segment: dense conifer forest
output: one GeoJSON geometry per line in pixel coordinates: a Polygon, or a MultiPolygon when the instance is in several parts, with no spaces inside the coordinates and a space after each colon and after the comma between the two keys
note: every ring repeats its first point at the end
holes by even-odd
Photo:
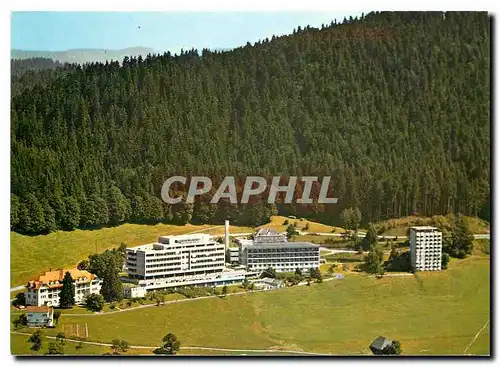
{"type": "Polygon", "coordinates": [[[282,214],[303,216],[331,223],[340,222],[340,212],[347,207],[358,207],[365,222],[411,214],[430,215],[452,212],[490,217],[490,20],[487,13],[457,12],[383,12],[323,25],[320,29],[299,27],[286,36],[269,38],[228,51],[194,50],[141,57],[125,58],[122,62],[98,63],[45,69],[41,71],[30,70],[30,85],[22,87],[23,73],[13,75],[11,113],[11,229],[30,234],[133,222],[215,223],[229,217],[237,224],[258,225],[278,211],[282,214]],[[268,205],[261,199],[250,204],[237,206],[222,202],[216,206],[201,202],[168,206],[159,197],[163,181],[173,175],[203,175],[213,177],[259,175],[332,176],[330,196],[339,197],[338,205],[268,205]]]}
{"type": "Polygon", "coordinates": [[[16,96],[22,92],[31,90],[36,85],[44,85],[52,78],[62,74],[62,73],[71,71],[78,65],[66,63],[61,63],[52,59],[36,57],[37,58],[23,59],[11,59],[11,90],[12,96],[16,96]]]}

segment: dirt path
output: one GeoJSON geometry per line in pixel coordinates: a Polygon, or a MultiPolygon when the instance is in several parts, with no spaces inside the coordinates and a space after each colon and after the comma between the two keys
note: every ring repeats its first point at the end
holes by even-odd
{"type": "Polygon", "coordinates": [[[476,334],[466,348],[464,349],[463,354],[467,354],[466,353],[470,347],[471,347],[478,337],[486,327],[489,323],[489,320],[487,320],[485,324],[483,326],[476,334]]]}
{"type": "MultiPolygon", "coordinates": [[[[193,346],[181,346],[180,349],[183,350],[200,350],[217,351],[226,352],[249,353],[279,353],[294,354],[307,355],[326,356],[330,356],[333,354],[321,353],[307,352],[303,351],[281,350],[257,349],[239,349],[221,348],[215,347],[193,346]]],[[[100,342],[84,341],[74,340],[70,339],[66,339],[66,342],[79,343],[107,347],[111,347],[113,344],[100,342]]],[[[138,349],[153,350],[157,348],[152,346],[144,346],[130,345],[130,349],[138,349]]],[[[11,331],[12,334],[30,336],[32,333],[28,333],[16,331],[11,331]]],[[[56,340],[56,337],[52,336],[43,336],[48,339],[56,340]]]]}

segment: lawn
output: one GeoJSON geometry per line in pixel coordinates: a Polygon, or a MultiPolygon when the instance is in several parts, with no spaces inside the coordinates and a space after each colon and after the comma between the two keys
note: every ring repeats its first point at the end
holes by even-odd
{"type": "Polygon", "coordinates": [[[210,228],[212,225],[203,225],[197,226],[191,225],[179,226],[162,224],[148,225],[125,224],[120,226],[95,230],[77,230],[69,232],[61,231],[39,236],[26,236],[11,232],[11,286],[23,284],[29,280],[34,278],[45,271],[62,267],[73,266],[96,251],[101,252],[118,246],[122,243],[131,246],[153,242],[161,235],[172,235],[186,233],[210,228]]]}
{"type": "Polygon", "coordinates": [[[303,242],[309,242],[321,245],[325,244],[326,247],[332,246],[331,242],[333,241],[335,245],[337,242],[340,246],[345,247],[347,244],[342,238],[333,236],[308,235],[294,235],[290,240],[289,238],[290,241],[303,242]]]}
{"type": "MultiPolygon", "coordinates": [[[[489,257],[482,255],[470,257],[464,260],[452,260],[448,271],[419,274],[415,277],[387,277],[380,279],[363,275],[349,275],[345,279],[267,292],[220,298],[215,298],[148,308],[126,312],[116,312],[103,316],[75,317],[67,316],[61,317],[60,323],[87,322],[90,340],[108,342],[115,338],[121,338],[134,345],[157,346],[166,332],[174,332],[185,346],[200,346],[247,349],[263,349],[276,348],[338,354],[369,354],[368,346],[374,338],[380,335],[401,341],[404,353],[418,355],[441,354],[461,354],[488,319],[490,294],[489,257]]],[[[480,334],[467,353],[489,354],[489,334],[486,328],[485,333],[480,334]]],[[[61,329],[59,324],[56,329],[46,330],[46,334],[55,334],[61,329]]]]}
{"type": "MultiPolygon", "coordinates": [[[[252,234],[255,230],[254,228],[245,226],[237,226],[231,225],[230,224],[229,229],[230,234],[238,234],[247,233],[252,234]]],[[[225,233],[225,229],[224,225],[219,225],[211,229],[206,231],[205,233],[210,234],[216,236],[223,236],[225,233]]]]}
{"type": "Polygon", "coordinates": [[[342,263],[351,262],[364,262],[365,254],[351,253],[337,253],[333,254],[329,254],[323,257],[329,262],[338,262],[342,263]]]}
{"type": "MultiPolygon", "coordinates": [[[[438,215],[430,217],[411,216],[386,220],[375,223],[376,227],[383,228],[383,233],[380,235],[385,235],[406,236],[408,232],[409,227],[413,226],[426,225],[439,226],[444,225],[445,227],[449,227],[453,221],[453,215],[450,214],[445,216],[438,215]]],[[[477,217],[466,216],[467,225],[470,231],[475,234],[488,233],[490,232],[490,225],[488,222],[477,217]]]]}
{"type": "MultiPolygon", "coordinates": [[[[11,354],[20,356],[18,355],[26,356],[33,355],[38,356],[43,355],[47,352],[49,343],[56,341],[52,339],[43,338],[42,349],[38,351],[34,351],[30,349],[31,344],[27,342],[28,336],[20,334],[11,334],[11,354]]],[[[79,356],[92,355],[99,356],[111,351],[111,347],[85,344],[80,349],[76,348],[77,343],[73,342],[67,342],[64,348],[65,355],[81,355],[79,356]]],[[[268,352],[257,352],[225,351],[203,350],[203,355],[218,355],[216,356],[226,355],[269,356],[280,356],[287,355],[287,353],[281,352],[270,353],[268,352]]],[[[146,349],[138,349],[130,348],[126,353],[122,353],[123,356],[150,355],[154,355],[146,349]]],[[[177,355],[182,356],[195,356],[200,355],[200,350],[185,349],[181,349],[177,355]]]]}
{"type": "MultiPolygon", "coordinates": [[[[93,253],[117,247],[122,243],[131,246],[153,242],[161,235],[171,235],[182,234],[201,230],[212,235],[222,235],[224,231],[223,225],[190,225],[180,226],[164,224],[150,225],[126,224],[116,227],[93,230],[77,230],[69,232],[60,231],[46,235],[32,236],[27,236],[11,232],[11,286],[21,285],[45,271],[58,268],[73,266],[93,253]]],[[[291,225],[296,221],[298,229],[303,229],[305,225],[309,225],[308,231],[325,233],[336,232],[343,232],[342,228],[330,226],[306,220],[292,219],[281,216],[273,216],[270,222],[260,227],[269,227],[281,232],[286,231],[286,226],[282,224],[286,219],[291,225]]],[[[398,233],[404,235],[408,226],[418,223],[417,218],[427,225],[432,218],[421,218],[409,217],[385,222],[389,228],[386,235],[398,233]]],[[[292,240],[315,242],[334,247],[338,246],[323,243],[329,239],[340,240],[337,245],[345,246],[341,238],[305,235],[298,236],[292,240]]],[[[468,218],[470,228],[476,233],[489,231],[489,227],[487,223],[476,218],[468,218]]],[[[230,226],[230,233],[239,233],[254,232],[251,227],[230,226]]]]}
{"type": "Polygon", "coordinates": [[[299,230],[304,230],[308,232],[318,232],[322,233],[343,232],[344,229],[315,222],[304,219],[299,218],[295,219],[288,218],[284,216],[272,216],[270,222],[259,227],[260,228],[271,228],[279,232],[284,232],[289,224],[297,224],[296,228],[299,230]],[[283,225],[284,221],[288,221],[287,225],[283,225]],[[307,224],[309,228],[306,230],[304,229],[307,224]]]}
{"type": "MultiPolygon", "coordinates": [[[[58,231],[47,235],[29,236],[11,232],[11,287],[23,284],[30,280],[35,278],[40,274],[51,269],[73,266],[93,253],[117,247],[122,243],[132,246],[153,242],[161,235],[174,235],[200,231],[214,235],[224,235],[224,225],[189,225],[179,226],[166,224],[148,225],[124,224],[117,227],[90,230],[58,231]]],[[[298,219],[288,219],[290,223],[297,222],[298,228],[302,228],[308,223],[310,227],[309,231],[331,232],[333,227],[298,219]]],[[[282,224],[287,218],[280,216],[273,216],[270,223],[262,226],[274,228],[279,232],[287,229],[282,224]]],[[[241,227],[230,225],[230,233],[251,233],[255,230],[250,227],[241,227]]],[[[319,236],[317,240],[323,240],[319,236]]]]}
{"type": "MultiPolygon", "coordinates": [[[[48,344],[52,342],[56,342],[55,340],[49,339],[44,338],[42,342],[42,349],[38,351],[34,351],[30,349],[31,345],[27,340],[29,336],[17,334],[11,334],[11,354],[16,355],[42,355],[46,353],[48,349],[48,344]]],[[[110,347],[91,345],[86,344],[80,349],[76,348],[77,343],[68,343],[64,347],[65,354],[70,355],[102,355],[102,354],[110,351],[110,347]]]]}

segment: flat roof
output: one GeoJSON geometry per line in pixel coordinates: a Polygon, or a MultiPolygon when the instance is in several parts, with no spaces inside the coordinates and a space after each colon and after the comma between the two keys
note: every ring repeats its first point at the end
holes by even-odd
{"type": "Polygon", "coordinates": [[[435,227],[431,226],[413,226],[409,228],[412,229],[416,231],[420,231],[435,230],[439,230],[435,227]]]}
{"type": "Polygon", "coordinates": [[[276,243],[261,243],[249,245],[246,247],[251,248],[257,248],[255,249],[264,248],[313,248],[318,247],[319,249],[319,245],[307,242],[278,242],[276,243]]]}
{"type": "Polygon", "coordinates": [[[202,233],[198,233],[196,234],[190,234],[170,235],[165,235],[159,236],[159,239],[168,239],[185,240],[189,240],[204,239],[211,238],[211,234],[202,233]]]}
{"type": "Polygon", "coordinates": [[[143,244],[138,246],[126,248],[126,249],[130,251],[145,250],[153,250],[155,245],[160,244],[158,245],[162,245],[164,244],[156,243],[152,243],[148,244],[143,244]]]}

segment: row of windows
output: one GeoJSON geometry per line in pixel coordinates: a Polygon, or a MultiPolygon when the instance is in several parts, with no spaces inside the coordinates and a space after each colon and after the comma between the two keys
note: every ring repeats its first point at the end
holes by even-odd
{"type": "Polygon", "coordinates": [[[193,265],[192,264],[191,269],[197,269],[211,267],[211,268],[216,267],[224,268],[224,264],[220,263],[222,264],[208,265],[193,265]]]}
{"type": "Polygon", "coordinates": [[[249,263],[280,263],[301,262],[316,262],[319,260],[316,258],[295,258],[287,260],[282,260],[274,258],[262,259],[256,259],[250,258],[246,260],[249,263]]]}
{"type": "Polygon", "coordinates": [[[160,259],[149,259],[148,258],[147,263],[162,262],[167,262],[171,261],[180,260],[183,258],[187,258],[189,256],[174,256],[176,257],[172,257],[160,259]]]}
{"type": "Polygon", "coordinates": [[[195,250],[177,250],[167,251],[159,253],[149,253],[145,256],[150,257],[161,257],[179,254],[180,251],[182,254],[197,253],[217,252],[224,251],[224,247],[220,247],[218,248],[194,249],[195,250]]]}
{"type": "MultiPolygon", "coordinates": [[[[286,264],[274,264],[270,267],[276,268],[278,268],[283,269],[279,267],[281,267],[295,269],[298,267],[305,268],[303,267],[310,268],[317,268],[317,263],[288,263],[286,264]]],[[[254,268],[264,268],[264,269],[269,267],[271,266],[268,264],[251,264],[253,265],[248,265],[254,268]]]]}
{"type": "Polygon", "coordinates": [[[270,254],[272,253],[265,255],[248,253],[247,256],[249,258],[319,258],[319,255],[312,253],[296,254],[292,253],[288,254],[270,254]]]}
{"type": "Polygon", "coordinates": [[[417,259],[416,262],[416,264],[420,264],[435,263],[441,263],[441,259],[439,258],[426,258],[421,260],[417,259]]]}
{"type": "MultiPolygon", "coordinates": [[[[163,264],[155,264],[153,265],[147,265],[144,267],[149,268],[160,268],[158,267],[166,268],[170,268],[170,266],[166,266],[163,264]]],[[[171,263],[169,264],[171,265],[179,265],[180,267],[181,263],[181,262],[177,261],[179,262],[171,263]]]]}
{"type": "Polygon", "coordinates": [[[149,263],[144,267],[148,268],[152,268],[165,267],[167,268],[173,265],[182,265],[182,263],[211,263],[215,261],[222,261],[224,260],[224,256],[219,256],[215,257],[203,257],[192,259],[189,261],[182,261],[184,262],[177,260],[178,261],[171,260],[173,261],[162,261],[156,264],[150,264],[149,260],[147,263],[149,263]]]}
{"type": "Polygon", "coordinates": [[[218,273],[221,271],[219,270],[215,270],[211,269],[211,270],[192,271],[181,273],[183,274],[175,273],[170,274],[154,275],[142,276],[140,275],[134,276],[139,279],[144,279],[148,280],[153,279],[161,279],[177,277],[182,276],[189,276],[204,275],[214,273],[218,273]]]}
{"type": "Polygon", "coordinates": [[[170,253],[168,252],[173,253],[181,251],[185,253],[189,252],[200,251],[224,250],[224,248],[223,244],[217,244],[205,244],[193,246],[177,246],[169,248],[165,250],[163,250],[159,253],[146,253],[147,258],[148,257],[153,256],[160,256],[170,253]],[[207,248],[205,249],[192,249],[194,248],[207,248]]]}
{"type": "Polygon", "coordinates": [[[224,258],[225,257],[219,257],[221,258],[217,258],[199,259],[193,260],[189,263],[214,263],[212,262],[218,261],[223,262],[224,258]]]}
{"type": "Polygon", "coordinates": [[[287,248],[267,249],[263,249],[249,248],[247,249],[249,253],[279,253],[290,252],[297,253],[308,252],[319,253],[319,248],[287,248]]]}
{"type": "MultiPolygon", "coordinates": [[[[166,268],[155,270],[147,270],[148,275],[149,274],[154,273],[169,272],[180,271],[183,269],[180,267],[176,267],[172,268],[166,268]]],[[[191,268],[222,268],[224,264],[219,263],[215,263],[217,264],[209,264],[195,265],[191,266],[191,268]]]]}
{"type": "Polygon", "coordinates": [[[248,259],[257,260],[299,260],[303,261],[304,260],[318,260],[319,256],[308,255],[296,256],[288,255],[287,257],[286,255],[280,256],[276,255],[270,256],[256,256],[252,255],[247,257],[248,259]]]}

